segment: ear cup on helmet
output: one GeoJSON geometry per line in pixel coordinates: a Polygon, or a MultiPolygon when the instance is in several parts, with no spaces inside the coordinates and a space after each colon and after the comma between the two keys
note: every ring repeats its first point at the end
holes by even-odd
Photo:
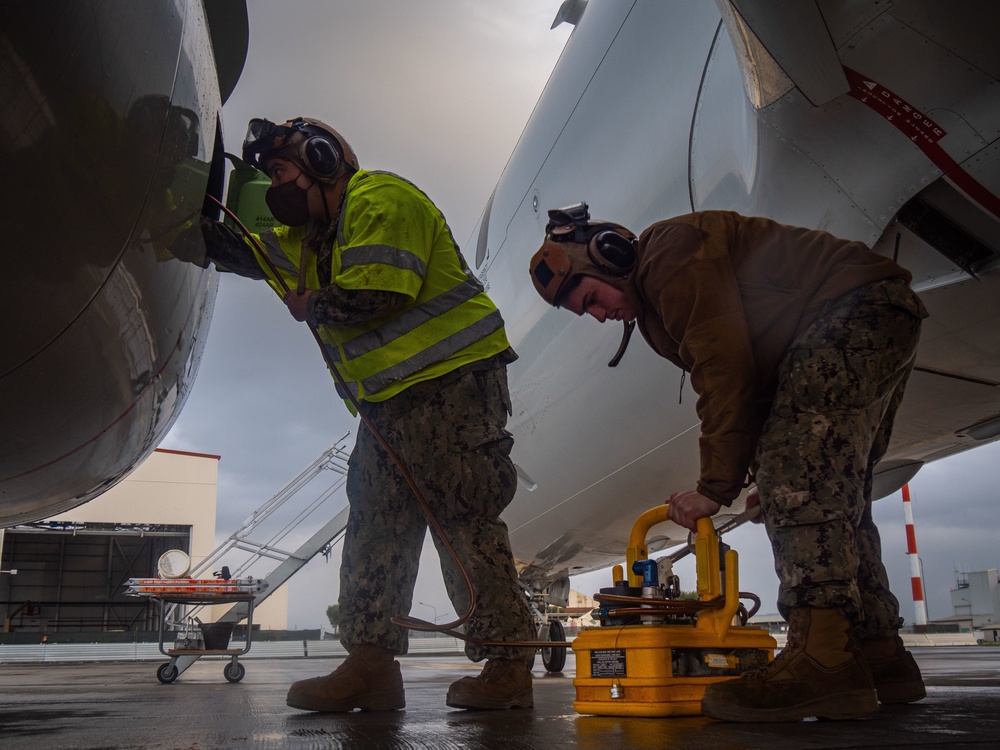
{"type": "Polygon", "coordinates": [[[613,230],[605,230],[594,235],[588,244],[588,254],[593,262],[602,269],[610,273],[624,276],[630,272],[636,263],[636,250],[632,240],[613,230]]]}
{"type": "Polygon", "coordinates": [[[340,153],[332,140],[324,136],[318,136],[314,135],[307,138],[299,148],[299,156],[307,172],[320,179],[327,179],[333,177],[341,163],[340,153]]]}

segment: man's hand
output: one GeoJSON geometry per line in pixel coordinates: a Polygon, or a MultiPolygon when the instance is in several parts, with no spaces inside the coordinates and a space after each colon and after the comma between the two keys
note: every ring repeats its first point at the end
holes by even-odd
{"type": "Polygon", "coordinates": [[[669,503],[668,515],[669,519],[693,532],[697,531],[696,525],[698,519],[711,516],[719,511],[721,504],[713,501],[696,491],[690,491],[671,495],[667,502],[669,503]]]}
{"type": "Polygon", "coordinates": [[[298,321],[302,322],[306,320],[308,316],[308,305],[309,299],[313,292],[312,290],[305,290],[301,295],[297,290],[292,290],[285,294],[283,300],[294,318],[298,321]]]}

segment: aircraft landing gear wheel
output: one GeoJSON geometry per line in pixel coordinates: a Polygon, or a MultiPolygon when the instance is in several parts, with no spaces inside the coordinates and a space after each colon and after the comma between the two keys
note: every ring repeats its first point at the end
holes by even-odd
{"type": "MultiPolygon", "coordinates": [[[[566,658],[566,650],[563,646],[556,648],[542,648],[541,651],[543,664],[548,672],[561,672],[565,666],[566,658]]],[[[549,623],[549,631],[548,640],[551,642],[560,642],[565,643],[566,640],[564,628],[560,622],[552,619],[549,623]]]]}
{"type": "Polygon", "coordinates": [[[156,675],[158,680],[163,684],[169,684],[175,681],[179,674],[178,668],[172,662],[168,662],[161,665],[157,670],[156,675]]]}
{"type": "Polygon", "coordinates": [[[238,662],[232,662],[224,668],[224,675],[226,680],[232,683],[236,683],[241,681],[245,675],[245,667],[238,662]]]}

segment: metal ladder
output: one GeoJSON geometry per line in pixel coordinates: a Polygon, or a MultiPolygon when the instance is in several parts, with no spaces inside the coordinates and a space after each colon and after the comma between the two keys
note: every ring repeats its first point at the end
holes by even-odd
{"type": "MultiPolygon", "coordinates": [[[[277,565],[264,578],[268,585],[266,589],[255,596],[252,603],[255,608],[319,553],[328,556],[332,547],[343,539],[346,528],[349,509],[345,507],[293,551],[287,551],[277,546],[342,488],[346,482],[349,453],[344,447],[344,442],[350,433],[346,433],[248,517],[240,527],[190,572],[191,577],[198,577],[222,562],[226,555],[234,551],[249,553],[246,558],[230,575],[235,579],[247,574],[253,566],[265,558],[277,561],[277,565]],[[319,482],[320,492],[298,509],[292,508],[293,515],[264,541],[253,541],[252,535],[264,526],[265,521],[306,489],[321,473],[329,471],[335,474],[331,482],[319,482]]],[[[181,605],[172,604],[163,618],[176,629],[184,628],[206,604],[196,607],[179,618],[178,609],[181,605]]],[[[237,602],[216,621],[237,623],[247,617],[250,602],[237,602]]],[[[176,665],[179,675],[200,658],[198,654],[177,656],[176,665]]]]}

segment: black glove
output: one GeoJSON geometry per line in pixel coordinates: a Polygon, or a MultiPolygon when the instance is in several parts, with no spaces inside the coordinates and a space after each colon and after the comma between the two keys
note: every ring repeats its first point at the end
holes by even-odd
{"type": "Polygon", "coordinates": [[[206,248],[206,241],[203,234],[202,223],[218,223],[202,217],[192,220],[191,225],[180,231],[168,247],[169,252],[177,259],[204,268],[208,266],[209,260],[206,248]]]}

